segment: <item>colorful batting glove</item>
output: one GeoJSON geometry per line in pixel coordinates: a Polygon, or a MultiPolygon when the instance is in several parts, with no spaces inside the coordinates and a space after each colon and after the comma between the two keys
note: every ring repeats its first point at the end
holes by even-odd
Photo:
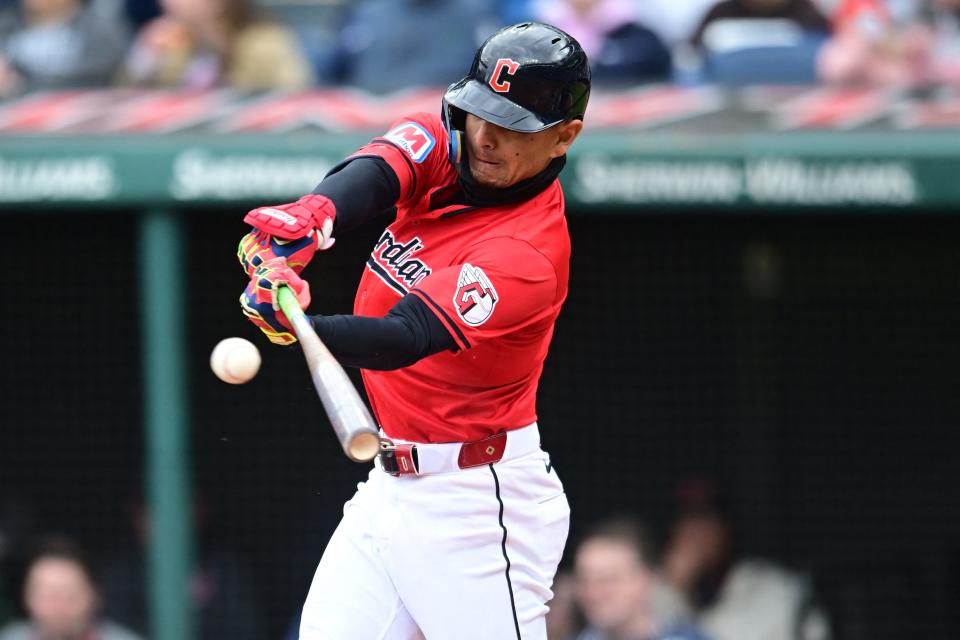
{"type": "Polygon", "coordinates": [[[295,343],[297,339],[282,312],[275,312],[269,303],[256,303],[254,290],[255,284],[252,280],[240,297],[240,302],[243,314],[266,335],[272,343],[284,346],[288,346],[295,343]]]}
{"type": "Polygon", "coordinates": [[[336,213],[335,204],[325,196],[317,194],[309,194],[292,203],[273,206],[258,207],[248,212],[243,220],[255,228],[242,239],[238,248],[238,260],[251,278],[254,270],[262,263],[275,257],[285,257],[291,267],[300,273],[318,250],[322,251],[331,248],[335,241],[332,234],[336,213]]]}
{"type": "Polygon", "coordinates": [[[322,230],[313,230],[305,237],[295,240],[285,240],[271,236],[264,231],[254,228],[242,238],[238,246],[237,257],[242,267],[249,277],[253,277],[255,270],[265,262],[279,257],[287,259],[287,263],[297,274],[301,273],[317,251],[325,250],[333,246],[335,241],[330,235],[333,224],[332,220],[327,220],[322,230]]]}
{"type": "Polygon", "coordinates": [[[296,240],[304,237],[314,230],[324,229],[327,221],[332,223],[336,217],[336,209],[332,201],[324,195],[310,194],[300,198],[296,202],[282,205],[258,207],[248,212],[244,219],[248,224],[273,236],[285,240],[296,240]]]}
{"type": "Polygon", "coordinates": [[[309,284],[298,276],[294,270],[287,265],[284,258],[275,258],[261,264],[255,271],[253,276],[241,296],[240,301],[243,313],[274,343],[286,346],[297,341],[290,322],[279,308],[277,293],[280,286],[289,286],[294,292],[301,307],[305,309],[310,303],[309,284]]]}

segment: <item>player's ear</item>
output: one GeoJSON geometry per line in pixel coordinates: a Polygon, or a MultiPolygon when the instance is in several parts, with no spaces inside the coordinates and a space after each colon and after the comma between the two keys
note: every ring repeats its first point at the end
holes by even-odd
{"type": "Polygon", "coordinates": [[[570,119],[559,124],[554,128],[557,136],[555,145],[551,152],[551,158],[556,158],[564,155],[582,130],[583,126],[582,120],[578,119],[570,119]]]}

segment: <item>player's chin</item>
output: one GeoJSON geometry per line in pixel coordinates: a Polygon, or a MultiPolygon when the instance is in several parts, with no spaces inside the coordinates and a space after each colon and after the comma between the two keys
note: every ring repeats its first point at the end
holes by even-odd
{"type": "Polygon", "coordinates": [[[471,162],[471,172],[475,181],[480,185],[484,187],[501,189],[510,186],[511,182],[509,178],[494,172],[486,167],[476,167],[471,162]]]}

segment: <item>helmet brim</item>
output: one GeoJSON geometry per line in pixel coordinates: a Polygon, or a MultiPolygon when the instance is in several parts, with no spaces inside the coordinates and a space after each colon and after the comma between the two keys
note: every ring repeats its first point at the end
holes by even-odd
{"type": "Polygon", "coordinates": [[[469,78],[465,78],[447,88],[444,99],[449,104],[484,120],[513,131],[528,133],[533,133],[547,129],[557,124],[563,120],[544,121],[533,112],[520,106],[503,96],[497,94],[484,84],[469,78]]]}

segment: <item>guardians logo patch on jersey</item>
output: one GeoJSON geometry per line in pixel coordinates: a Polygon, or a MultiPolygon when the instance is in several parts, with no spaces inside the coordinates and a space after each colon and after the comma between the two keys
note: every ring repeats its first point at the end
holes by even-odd
{"type": "Polygon", "coordinates": [[[390,130],[384,137],[407,153],[415,163],[420,163],[424,160],[435,145],[435,139],[423,126],[416,122],[410,121],[397,126],[390,130]]]}
{"type": "Polygon", "coordinates": [[[458,280],[458,287],[453,300],[454,305],[460,318],[467,324],[471,326],[479,326],[488,320],[492,315],[498,300],[497,294],[483,270],[468,264],[463,264],[458,280]]]}
{"type": "Polygon", "coordinates": [[[403,243],[399,240],[387,229],[376,244],[370,257],[367,262],[367,266],[389,286],[402,295],[406,294],[412,288],[431,273],[431,269],[421,260],[413,258],[413,254],[425,247],[417,236],[403,243]]]}

